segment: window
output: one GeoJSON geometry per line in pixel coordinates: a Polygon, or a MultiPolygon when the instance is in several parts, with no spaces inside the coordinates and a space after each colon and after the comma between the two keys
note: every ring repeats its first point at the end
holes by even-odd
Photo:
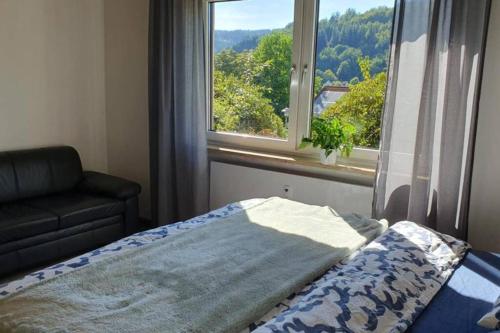
{"type": "Polygon", "coordinates": [[[380,134],[380,122],[385,94],[390,40],[392,27],[394,0],[360,0],[354,1],[332,0],[250,0],[230,1],[208,0],[208,37],[209,45],[207,49],[209,88],[209,140],[228,144],[270,150],[297,152],[302,139],[310,135],[311,122],[316,117],[331,119],[335,118],[356,127],[355,146],[378,150],[380,134]]]}

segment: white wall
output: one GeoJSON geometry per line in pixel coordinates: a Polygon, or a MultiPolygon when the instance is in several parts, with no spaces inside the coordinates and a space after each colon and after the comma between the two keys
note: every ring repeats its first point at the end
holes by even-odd
{"type": "Polygon", "coordinates": [[[487,43],[485,63],[479,109],[475,156],[471,192],[471,202],[469,218],[469,240],[473,248],[500,252],[500,155],[499,151],[500,137],[500,14],[500,0],[493,0],[487,43]]]}
{"type": "Polygon", "coordinates": [[[144,187],[140,199],[141,216],[150,216],[149,201],[149,166],[147,76],[148,48],[148,0],[0,0],[0,151],[61,144],[74,146],[80,153],[85,168],[106,172],[139,182],[144,187]]]}
{"type": "Polygon", "coordinates": [[[150,217],[149,157],[148,122],[148,13],[149,0],[105,0],[104,5],[105,39],[106,81],[107,142],[108,154],[108,169],[111,174],[124,177],[139,182],[142,186],[142,192],[140,196],[140,208],[141,216],[150,217]]]}
{"type": "Polygon", "coordinates": [[[290,199],[310,204],[330,206],[340,213],[348,213],[355,212],[371,217],[371,208],[373,189],[369,187],[354,185],[314,178],[252,168],[217,162],[211,162],[210,201],[211,210],[231,202],[253,198],[264,198],[274,196],[283,196],[283,186],[288,185],[291,190],[288,195],[290,199]]]}
{"type": "Polygon", "coordinates": [[[80,154],[85,168],[103,171],[107,171],[107,152],[104,75],[104,37],[103,4],[102,0],[69,1],[62,0],[0,0],[0,151],[13,149],[62,144],[75,146],[80,154]]]}

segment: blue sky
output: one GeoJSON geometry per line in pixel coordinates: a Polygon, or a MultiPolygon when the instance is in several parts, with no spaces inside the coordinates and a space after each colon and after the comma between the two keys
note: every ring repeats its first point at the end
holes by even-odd
{"type": "MultiPolygon", "coordinates": [[[[233,1],[216,3],[215,12],[215,30],[234,30],[241,29],[246,30],[269,29],[281,28],[293,21],[293,0],[246,0],[242,1],[233,1]]],[[[381,6],[394,6],[394,0],[320,0],[320,18],[330,17],[332,13],[338,12],[342,13],[351,7],[359,12],[363,12],[371,8],[381,6]]]]}

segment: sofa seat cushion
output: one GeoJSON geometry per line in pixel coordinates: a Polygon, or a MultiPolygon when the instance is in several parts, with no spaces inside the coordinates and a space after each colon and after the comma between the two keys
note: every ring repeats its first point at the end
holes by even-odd
{"type": "Polygon", "coordinates": [[[72,227],[49,232],[5,243],[0,243],[0,257],[2,254],[20,251],[27,248],[35,247],[41,244],[54,242],[64,238],[71,238],[76,235],[91,232],[94,230],[98,230],[109,225],[119,225],[122,230],[121,237],[125,236],[123,218],[122,214],[88,222],[72,227]]]}
{"type": "Polygon", "coordinates": [[[25,204],[41,209],[46,210],[58,216],[60,229],[67,228],[87,222],[120,214],[124,212],[125,206],[122,201],[101,196],[97,196],[74,192],[66,193],[33,199],[25,201],[25,204]]]}
{"type": "Polygon", "coordinates": [[[45,210],[21,204],[15,204],[13,203],[0,205],[0,243],[5,243],[22,239],[28,237],[34,236],[57,230],[59,221],[58,216],[45,210]]]}

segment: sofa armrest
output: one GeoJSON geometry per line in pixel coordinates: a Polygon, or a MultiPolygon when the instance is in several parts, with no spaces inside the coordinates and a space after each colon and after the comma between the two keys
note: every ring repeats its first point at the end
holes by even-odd
{"type": "Polygon", "coordinates": [[[97,172],[85,171],[83,174],[83,179],[77,187],[79,191],[95,194],[99,194],[112,197],[117,199],[124,200],[137,196],[141,191],[141,186],[137,183],[113,176],[97,172]]]}

